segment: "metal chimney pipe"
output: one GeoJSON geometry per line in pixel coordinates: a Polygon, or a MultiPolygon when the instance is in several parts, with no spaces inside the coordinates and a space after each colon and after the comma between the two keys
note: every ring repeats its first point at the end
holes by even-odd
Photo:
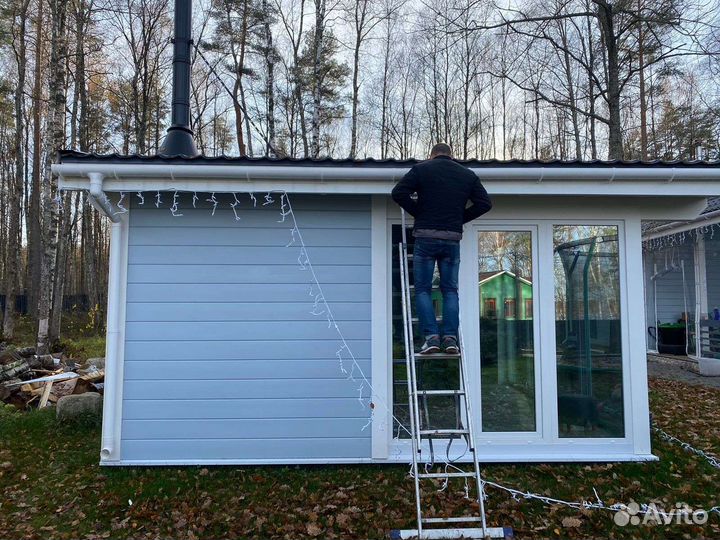
{"type": "Polygon", "coordinates": [[[192,12],[192,0],[175,0],[174,30],[173,49],[173,92],[171,125],[158,153],[165,156],[172,156],[181,155],[187,157],[193,157],[199,155],[193,139],[193,133],[190,127],[190,68],[192,39],[191,34],[192,12]]]}

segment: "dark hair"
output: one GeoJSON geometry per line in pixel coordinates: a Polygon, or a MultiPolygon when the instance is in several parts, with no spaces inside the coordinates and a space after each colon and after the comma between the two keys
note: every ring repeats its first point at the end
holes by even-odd
{"type": "Polygon", "coordinates": [[[431,151],[431,155],[443,155],[452,156],[452,149],[448,144],[444,143],[437,143],[432,147],[431,151]]]}

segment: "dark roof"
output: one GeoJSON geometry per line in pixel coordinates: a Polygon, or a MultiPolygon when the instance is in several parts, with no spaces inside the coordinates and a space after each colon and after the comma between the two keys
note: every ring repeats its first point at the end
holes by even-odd
{"type": "MultiPolygon", "coordinates": [[[[372,158],[355,159],[345,158],[340,159],[330,158],[296,158],[286,157],[282,158],[237,156],[199,156],[190,158],[181,156],[102,154],[86,153],[73,150],[61,150],[58,154],[58,162],[66,163],[98,162],[132,164],[185,164],[200,163],[206,165],[228,165],[232,164],[257,165],[331,166],[366,167],[409,167],[424,160],[414,159],[388,159],[380,160],[372,158]]],[[[628,167],[670,168],[675,167],[709,168],[720,167],[720,161],[670,161],[654,160],[650,161],[632,160],[594,160],[590,161],[576,160],[522,160],[518,159],[506,160],[489,159],[485,160],[456,160],[470,167],[555,167],[576,166],[593,168],[628,167]]]]}

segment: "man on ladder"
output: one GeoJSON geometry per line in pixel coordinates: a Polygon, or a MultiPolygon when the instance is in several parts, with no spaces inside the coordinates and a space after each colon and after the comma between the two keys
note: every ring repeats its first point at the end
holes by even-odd
{"type": "Polygon", "coordinates": [[[440,142],[433,147],[429,160],[415,166],[405,175],[392,192],[393,199],[402,207],[402,239],[399,252],[410,422],[412,450],[412,476],[415,484],[417,529],[394,530],[391,534],[394,539],[487,538],[512,538],[512,528],[486,526],[483,484],[474,440],[472,416],[460,327],[458,291],[458,275],[460,259],[460,241],[464,224],[486,213],[492,206],[486,190],[473,172],[453,160],[450,147],[440,142]],[[476,481],[479,515],[443,516],[423,517],[421,480],[445,480],[445,486],[450,478],[463,478],[466,483],[471,477],[476,481]],[[416,366],[417,361],[433,361],[439,358],[458,361],[459,384],[457,388],[436,389],[420,388],[416,366]],[[417,353],[414,349],[414,333],[410,294],[407,241],[405,223],[405,210],[415,218],[413,233],[415,237],[413,264],[416,303],[421,332],[424,342],[417,353]],[[452,399],[455,404],[455,425],[438,428],[431,420],[429,398],[443,397],[452,399]],[[465,438],[474,468],[472,472],[460,469],[450,461],[450,445],[455,438],[465,438]],[[431,298],[433,275],[436,262],[439,269],[443,302],[442,341],[431,298]],[[431,472],[434,462],[433,439],[449,439],[444,472],[431,472]],[[482,528],[425,528],[434,525],[449,525],[479,523],[482,528]],[[430,459],[423,457],[423,441],[427,442],[430,459]],[[420,399],[423,405],[422,422],[420,415],[420,399]],[[424,471],[420,470],[419,463],[425,463],[424,471]]]}
{"type": "Polygon", "coordinates": [[[492,206],[489,196],[475,173],[453,160],[450,145],[439,143],[433,146],[428,160],[412,167],[392,191],[393,200],[414,218],[414,238],[413,265],[416,305],[421,331],[425,340],[419,352],[425,354],[441,352],[441,348],[448,354],[459,353],[458,340],[459,309],[458,290],[458,274],[460,259],[460,241],[464,224],[488,212],[492,206]],[[443,322],[442,343],[431,297],[432,282],[436,261],[440,275],[440,287],[443,299],[443,322]],[[411,196],[417,192],[417,200],[411,196]],[[473,205],[466,207],[469,200],[473,205]]]}

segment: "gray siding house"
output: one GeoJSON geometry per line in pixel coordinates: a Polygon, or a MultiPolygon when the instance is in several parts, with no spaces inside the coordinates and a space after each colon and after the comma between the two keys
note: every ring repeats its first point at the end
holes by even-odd
{"type": "MultiPolygon", "coordinates": [[[[59,175],[61,190],[85,190],[92,204],[112,222],[108,309],[106,385],[100,458],[102,465],[369,463],[408,462],[411,445],[404,428],[407,412],[404,355],[399,322],[397,249],[401,214],[388,195],[393,186],[417,161],[182,157],[95,155],[64,151],[52,169],[59,175]]],[[[642,220],[694,220],[706,206],[706,198],[720,192],[720,166],[704,163],[467,161],[493,197],[494,210],[464,228],[460,277],[462,326],[481,461],[579,461],[652,460],[645,357],[647,325],[644,304],[642,220]],[[531,314],[518,332],[483,318],[478,291],[479,275],[508,270],[530,282],[532,298],[522,297],[531,314]],[[523,341],[498,346],[498,331],[523,341]]],[[[671,320],[676,313],[665,306],[671,292],[660,287],[658,315],[671,320]]],[[[436,364],[422,371],[426,382],[445,376],[436,364]]],[[[458,444],[452,447],[450,458],[468,459],[458,444]]]]}
{"type": "Polygon", "coordinates": [[[652,353],[684,355],[697,362],[699,371],[706,375],[720,375],[720,198],[714,197],[708,200],[708,205],[696,219],[687,221],[651,221],[644,224],[643,240],[646,299],[646,316],[649,324],[647,337],[648,351],[652,353]]]}

